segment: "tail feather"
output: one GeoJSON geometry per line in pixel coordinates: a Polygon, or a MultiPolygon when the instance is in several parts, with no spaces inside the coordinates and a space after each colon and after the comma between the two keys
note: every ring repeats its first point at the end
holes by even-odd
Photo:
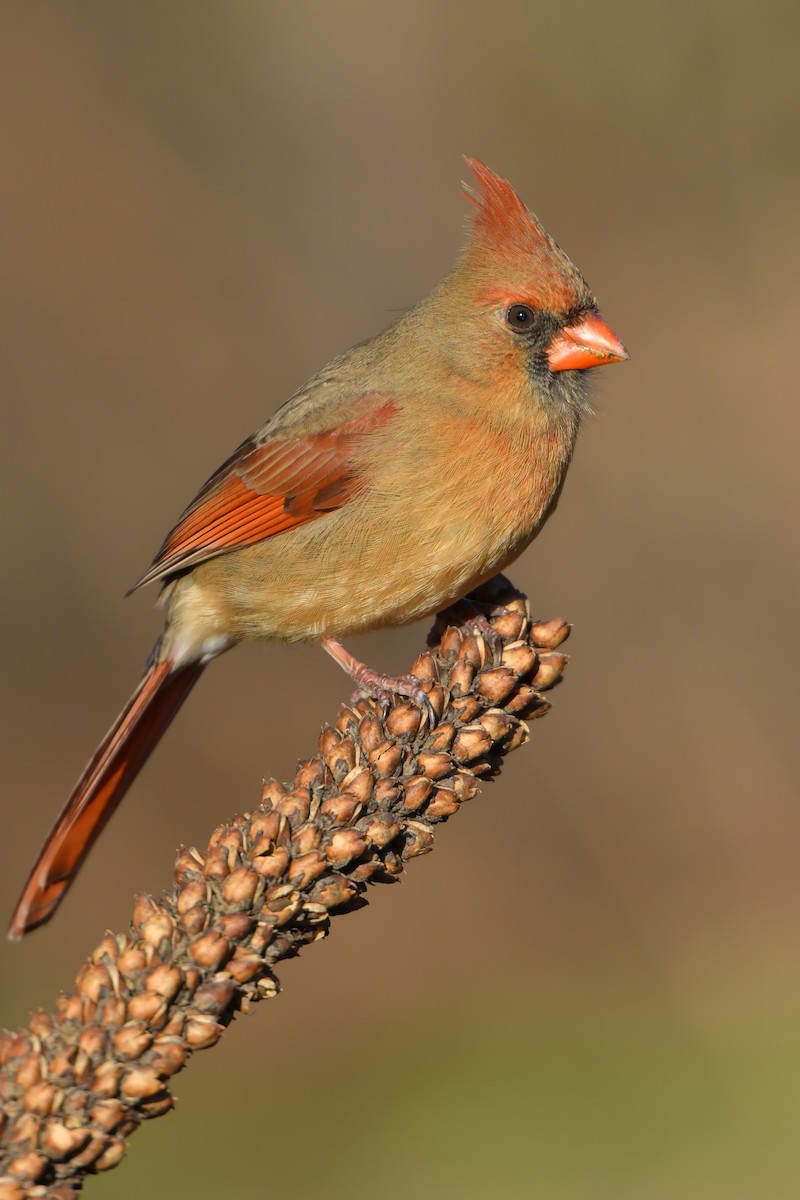
{"type": "Polygon", "coordinates": [[[9,938],[16,940],[50,919],[78,872],[87,854],[202,672],[204,665],[196,663],[176,670],[168,660],[151,664],[127,704],[89,762],[47,838],[27,881],[10,921],[9,938]]]}

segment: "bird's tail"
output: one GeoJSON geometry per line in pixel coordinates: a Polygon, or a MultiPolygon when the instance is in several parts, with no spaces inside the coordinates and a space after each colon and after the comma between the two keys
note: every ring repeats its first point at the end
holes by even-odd
{"type": "Polygon", "coordinates": [[[89,762],[47,838],[21,894],[9,925],[9,937],[15,941],[50,919],[78,872],[90,849],[202,672],[203,664],[195,663],[177,668],[168,660],[151,662],[136,690],[89,762]]]}

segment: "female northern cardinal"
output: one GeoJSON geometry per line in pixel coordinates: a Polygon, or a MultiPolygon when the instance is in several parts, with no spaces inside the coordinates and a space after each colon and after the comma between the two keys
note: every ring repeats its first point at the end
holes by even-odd
{"type": "Polygon", "coordinates": [[[467,159],[479,187],[466,191],[474,207],[469,238],[453,270],[427,298],[378,335],[337,357],[308,382],[218,469],[182,516],[137,587],[160,579],[166,622],[139,686],[88,764],[38,857],[12,918],[8,935],[15,939],[50,919],[101,830],[210,660],[247,638],[318,641],[360,685],[421,697],[413,679],[379,676],[354,659],[337,640],[345,635],[406,623],[442,610],[500,571],[530,543],[556,505],[582,417],[587,410],[585,369],[628,358],[622,343],[599,317],[594,297],[581,275],[507,183],[476,160],[467,159]]]}

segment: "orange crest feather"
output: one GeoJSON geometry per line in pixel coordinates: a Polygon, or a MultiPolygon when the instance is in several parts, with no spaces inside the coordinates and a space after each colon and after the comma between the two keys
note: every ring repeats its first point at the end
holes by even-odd
{"type": "Polygon", "coordinates": [[[477,159],[463,156],[476,179],[477,189],[464,185],[465,194],[475,210],[471,220],[472,237],[465,251],[465,261],[491,277],[480,293],[484,298],[507,295],[509,302],[526,300],[538,306],[563,311],[592,304],[591,293],[581,275],[556,243],[547,233],[535,215],[529,211],[508,181],[495,173],[477,159]]]}

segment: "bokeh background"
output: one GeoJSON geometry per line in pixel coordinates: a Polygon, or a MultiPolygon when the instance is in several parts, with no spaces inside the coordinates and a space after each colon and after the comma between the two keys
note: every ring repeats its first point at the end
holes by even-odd
{"type": "MultiPolygon", "coordinates": [[[[231,0],[124,4],[30,1],[0,9],[0,306],[3,444],[2,913],[8,913],[46,829],[133,682],[159,625],[150,593],[122,599],[187,500],[226,454],[332,354],[379,329],[447,271],[461,241],[463,152],[477,155],[509,178],[583,270],[632,360],[593,377],[598,414],[583,435],[557,516],[512,572],[540,614],[574,620],[573,662],[550,715],[497,781],[439,834],[437,851],[280,973],[284,989],[176,1080],[178,1111],[136,1135],[124,1165],[89,1190],[110,1197],[236,1194],[540,1197],[555,1200],[795,1197],[800,1190],[800,817],[798,805],[798,475],[797,328],[799,11],[796,3],[491,3],[231,0]]],[[[249,648],[214,665],[108,830],[56,921],[21,945],[0,948],[2,1022],[12,1028],[53,998],[106,927],[125,927],[134,891],[166,885],[176,844],[203,843],[220,817],[253,805],[262,775],[288,776],[347,691],[336,667],[316,649],[249,648]]],[[[371,663],[402,670],[425,635],[421,626],[355,643],[371,663]]]]}

